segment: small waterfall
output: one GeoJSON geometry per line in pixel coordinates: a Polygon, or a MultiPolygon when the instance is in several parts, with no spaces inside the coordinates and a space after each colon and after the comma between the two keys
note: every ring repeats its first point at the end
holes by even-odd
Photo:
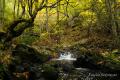
{"type": "Polygon", "coordinates": [[[68,52],[63,52],[65,53],[60,53],[60,54],[59,58],[55,59],[56,60],[72,60],[73,61],[77,59],[75,58],[74,58],[72,53],[68,52]]]}

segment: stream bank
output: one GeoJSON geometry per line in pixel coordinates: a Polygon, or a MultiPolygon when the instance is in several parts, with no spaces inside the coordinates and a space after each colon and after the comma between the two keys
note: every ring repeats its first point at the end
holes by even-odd
{"type": "MultiPolygon", "coordinates": [[[[72,50],[71,46],[70,48],[66,48],[62,50],[56,50],[58,51],[58,55],[56,57],[48,54],[43,53],[39,53],[35,48],[22,44],[16,46],[12,53],[13,57],[14,57],[13,62],[13,63],[9,65],[8,69],[9,70],[4,73],[6,78],[7,77],[9,78],[6,80],[97,80],[119,80],[120,76],[119,78],[120,71],[119,68],[116,68],[112,66],[108,66],[108,62],[106,61],[105,61],[104,57],[99,55],[100,54],[93,55],[96,53],[93,51],[91,52],[82,47],[81,48],[75,47],[72,50]]],[[[48,50],[50,50],[49,48],[48,50]]],[[[3,80],[5,80],[4,78],[3,80]]]]}

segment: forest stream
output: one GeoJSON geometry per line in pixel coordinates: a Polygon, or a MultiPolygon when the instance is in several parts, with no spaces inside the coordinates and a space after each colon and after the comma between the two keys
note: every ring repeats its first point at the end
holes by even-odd
{"type": "Polygon", "coordinates": [[[36,50],[28,46],[21,44],[17,46],[16,47],[12,54],[15,58],[13,63],[9,65],[9,69],[8,67],[9,72],[5,72],[3,77],[5,78],[2,80],[119,80],[119,70],[113,69],[110,68],[105,66],[102,64],[97,64],[93,58],[93,56],[86,55],[84,54],[79,56],[74,54],[71,52],[67,50],[68,51],[63,50],[58,52],[57,57],[52,57],[49,55],[38,54],[36,50]]]}
{"type": "Polygon", "coordinates": [[[120,22],[120,0],[0,0],[0,80],[120,80],[120,22]]]}
{"type": "MultiPolygon", "coordinates": [[[[81,67],[76,67],[74,66],[74,62],[78,61],[77,60],[77,58],[70,52],[64,52],[60,53],[58,58],[54,58],[50,61],[53,63],[55,63],[54,66],[54,67],[58,69],[59,76],[58,76],[57,80],[120,80],[118,79],[117,79],[119,74],[115,73],[111,73],[107,72],[107,73],[100,71],[102,70],[99,70],[95,69],[97,70],[81,67]]],[[[85,64],[87,63],[82,63],[85,64]]]]}

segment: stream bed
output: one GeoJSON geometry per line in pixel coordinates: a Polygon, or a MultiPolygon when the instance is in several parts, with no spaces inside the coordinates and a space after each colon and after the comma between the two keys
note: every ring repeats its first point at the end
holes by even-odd
{"type": "Polygon", "coordinates": [[[61,53],[59,57],[55,59],[53,59],[50,61],[58,63],[59,65],[58,64],[56,68],[60,69],[59,70],[59,76],[57,80],[119,80],[118,74],[114,73],[104,73],[99,70],[92,70],[87,68],[77,67],[79,68],[74,67],[73,62],[77,60],[76,59],[70,52],[64,52],[66,53],[61,53]]]}

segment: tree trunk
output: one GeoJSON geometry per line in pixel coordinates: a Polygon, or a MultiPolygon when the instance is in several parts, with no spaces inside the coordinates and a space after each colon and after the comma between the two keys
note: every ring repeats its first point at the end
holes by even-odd
{"type": "MultiPolygon", "coordinates": [[[[46,7],[46,31],[49,32],[48,21],[48,16],[49,18],[48,13],[48,8],[46,7]]],[[[46,5],[48,4],[48,0],[46,0],[46,5]]]]}
{"type": "Polygon", "coordinates": [[[16,18],[16,0],[14,0],[14,7],[13,11],[14,9],[13,13],[14,21],[16,18]]]}
{"type": "Polygon", "coordinates": [[[18,0],[17,7],[17,17],[19,17],[20,7],[20,0],[18,0]]]}
{"type": "MultiPolygon", "coordinates": [[[[60,3],[57,3],[56,12],[57,10],[57,23],[59,23],[59,15],[60,3]]],[[[60,0],[55,1],[58,2],[60,0]]]]}
{"type": "Polygon", "coordinates": [[[109,27],[113,30],[111,30],[114,38],[117,37],[117,32],[118,22],[115,20],[117,20],[116,17],[117,19],[116,14],[116,10],[113,8],[112,7],[113,4],[115,7],[116,4],[116,0],[111,0],[113,1],[107,0],[105,0],[106,9],[108,13],[108,19],[109,17],[108,21],[109,20],[108,24],[109,24],[108,28],[109,27]]]}

